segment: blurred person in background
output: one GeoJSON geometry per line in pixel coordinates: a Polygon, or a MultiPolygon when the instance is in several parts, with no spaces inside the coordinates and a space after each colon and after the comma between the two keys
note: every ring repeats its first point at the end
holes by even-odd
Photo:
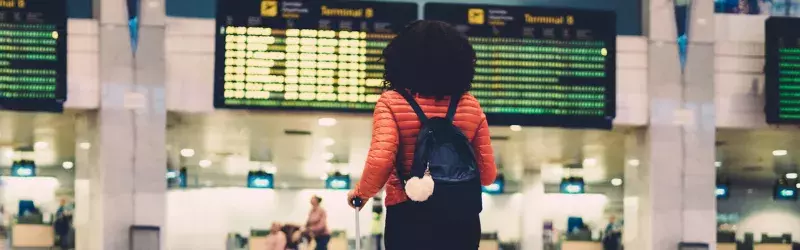
{"type": "Polygon", "coordinates": [[[287,243],[287,238],[286,234],[282,230],[280,223],[272,223],[271,227],[270,232],[267,236],[266,245],[266,250],[285,250],[287,243]]]}
{"type": "Polygon", "coordinates": [[[54,224],[55,232],[58,239],[60,249],[69,249],[71,246],[71,237],[69,237],[72,229],[73,211],[72,207],[65,199],[61,199],[60,204],[56,212],[56,216],[54,224]]]}
{"type": "Polygon", "coordinates": [[[604,230],[603,235],[602,242],[604,250],[621,250],[621,230],[620,225],[616,222],[616,217],[612,215],[609,219],[609,222],[604,230]]]}
{"type": "MultiPolygon", "coordinates": [[[[426,20],[411,23],[393,39],[383,51],[385,91],[380,97],[374,110],[372,140],[362,177],[356,187],[348,193],[348,204],[353,205],[352,201],[356,198],[366,201],[386,186],[385,204],[387,208],[384,236],[386,250],[456,249],[461,250],[477,250],[480,242],[481,228],[479,214],[482,207],[480,198],[482,185],[491,185],[495,180],[497,173],[486,117],[477,99],[469,93],[475,73],[476,53],[466,37],[451,25],[443,22],[426,20]],[[448,193],[452,186],[434,186],[430,172],[426,169],[423,177],[408,178],[413,166],[427,168],[414,163],[417,139],[423,126],[422,118],[413,108],[412,101],[418,105],[425,117],[426,125],[433,121],[442,123],[436,133],[443,132],[450,136],[454,132],[462,133],[451,143],[458,143],[457,155],[452,158],[470,164],[469,173],[459,172],[475,178],[468,180],[469,189],[460,189],[458,195],[444,197],[433,191],[448,193]],[[427,197],[468,201],[468,204],[418,202],[414,201],[427,201],[427,197]],[[447,213],[439,213],[447,207],[452,206],[457,209],[447,213]],[[470,148],[465,153],[464,147],[470,148]]],[[[438,166],[439,172],[443,168],[448,166],[438,166]]]]}
{"type": "Polygon", "coordinates": [[[328,250],[328,243],[330,240],[330,232],[327,225],[327,215],[325,210],[321,206],[322,198],[318,196],[313,196],[310,201],[312,208],[309,214],[308,219],[306,225],[307,229],[311,231],[316,245],[316,250],[328,250]]]}

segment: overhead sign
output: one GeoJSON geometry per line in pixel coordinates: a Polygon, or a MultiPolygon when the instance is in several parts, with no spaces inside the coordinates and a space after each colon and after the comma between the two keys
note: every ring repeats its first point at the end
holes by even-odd
{"type": "Polygon", "coordinates": [[[774,124],[800,124],[800,29],[800,18],[772,17],[766,20],[765,57],[765,111],[767,123],[774,124]]]}
{"type": "Polygon", "coordinates": [[[214,103],[217,108],[312,110],[371,112],[383,89],[383,66],[379,59],[383,49],[399,30],[418,17],[418,5],[411,3],[359,2],[324,2],[255,0],[238,0],[234,1],[218,1],[216,49],[215,58],[215,80],[214,103]]]}
{"type": "Polygon", "coordinates": [[[526,125],[589,128],[610,128],[616,113],[616,18],[614,12],[528,7],[427,3],[425,7],[425,19],[444,21],[453,24],[470,38],[478,57],[476,73],[471,93],[479,99],[491,125],[526,125]]]}
{"type": "Polygon", "coordinates": [[[0,110],[33,111],[40,111],[59,112],[63,110],[63,104],[66,99],[67,60],[66,1],[62,0],[2,0],[0,4],[0,110]]]}

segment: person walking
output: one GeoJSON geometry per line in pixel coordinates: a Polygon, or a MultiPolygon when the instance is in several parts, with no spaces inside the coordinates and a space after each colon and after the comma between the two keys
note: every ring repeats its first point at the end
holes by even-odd
{"type": "Polygon", "coordinates": [[[312,196],[311,201],[312,208],[309,214],[307,222],[307,227],[313,235],[316,247],[314,248],[317,250],[327,250],[330,239],[330,232],[327,225],[327,215],[325,210],[321,206],[322,198],[318,196],[312,196]]]}
{"type": "Polygon", "coordinates": [[[475,72],[476,54],[467,38],[451,25],[443,22],[426,20],[411,23],[391,41],[383,51],[385,88],[374,109],[372,140],[362,177],[356,187],[348,193],[347,202],[352,206],[354,199],[358,198],[365,201],[386,187],[385,204],[387,208],[384,235],[385,249],[390,250],[458,249],[463,250],[478,250],[481,232],[479,214],[481,210],[481,185],[487,186],[494,182],[497,173],[486,117],[477,99],[469,93],[475,72]]]}

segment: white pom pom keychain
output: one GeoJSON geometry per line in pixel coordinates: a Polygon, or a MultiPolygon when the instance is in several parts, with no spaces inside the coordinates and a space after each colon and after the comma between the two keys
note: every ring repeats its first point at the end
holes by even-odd
{"type": "Polygon", "coordinates": [[[421,178],[417,177],[413,177],[407,181],[405,187],[405,191],[409,198],[414,201],[418,202],[422,202],[427,200],[432,194],[434,189],[434,181],[430,175],[429,170],[426,169],[425,175],[421,178]]]}

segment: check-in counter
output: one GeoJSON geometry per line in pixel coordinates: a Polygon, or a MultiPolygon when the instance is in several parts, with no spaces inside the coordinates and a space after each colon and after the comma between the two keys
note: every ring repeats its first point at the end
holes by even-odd
{"type": "Polygon", "coordinates": [[[561,243],[561,249],[564,250],[603,250],[603,247],[601,242],[593,241],[565,241],[561,243]]]}
{"type": "Polygon", "coordinates": [[[53,226],[49,224],[13,224],[11,230],[11,241],[12,247],[27,248],[48,248],[54,247],[55,237],[53,226]]]}
{"type": "Polygon", "coordinates": [[[753,249],[756,250],[792,250],[792,244],[771,243],[758,243],[756,244],[755,244],[753,249]]]}
{"type": "Polygon", "coordinates": [[[267,246],[267,236],[268,236],[270,232],[269,230],[259,229],[251,229],[251,233],[249,238],[248,239],[248,249],[251,250],[265,250],[267,246]]]}
{"type": "Polygon", "coordinates": [[[481,234],[481,239],[480,241],[479,250],[499,250],[499,243],[497,233],[485,233],[481,234]]]}
{"type": "Polygon", "coordinates": [[[737,244],[735,243],[717,243],[716,249],[719,250],[736,250],[737,248],[737,244]]]}

